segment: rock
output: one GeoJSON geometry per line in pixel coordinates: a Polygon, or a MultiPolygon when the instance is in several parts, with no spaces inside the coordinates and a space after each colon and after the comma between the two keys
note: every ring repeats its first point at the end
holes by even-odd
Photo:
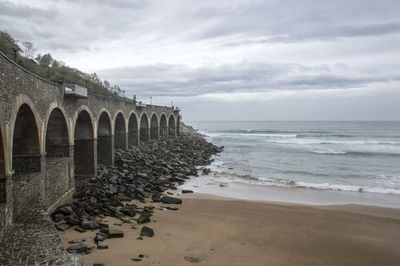
{"type": "Polygon", "coordinates": [[[93,266],[105,266],[105,264],[99,263],[94,263],[93,266]]]}
{"type": "Polygon", "coordinates": [[[94,240],[96,243],[101,242],[105,240],[106,240],[106,236],[102,234],[100,234],[98,233],[94,239],[94,240]]]}
{"type": "Polygon", "coordinates": [[[124,235],[122,230],[116,229],[108,229],[108,238],[122,238],[124,235]]]}
{"type": "Polygon", "coordinates": [[[167,196],[163,196],[161,199],[161,202],[165,204],[182,204],[182,200],[177,198],[167,196]]]}
{"type": "Polygon", "coordinates": [[[76,227],[75,229],[74,227],[74,230],[79,232],[82,233],[86,232],[86,230],[80,227],[76,227]]]}
{"type": "Polygon", "coordinates": [[[87,254],[89,250],[87,246],[81,243],[78,243],[78,244],[68,247],[67,250],[69,253],[83,254],[87,254]]]}
{"type": "Polygon", "coordinates": [[[53,213],[53,215],[60,214],[64,214],[62,215],[67,216],[73,213],[74,212],[71,205],[70,204],[66,204],[64,205],[63,205],[57,208],[53,213]]]}
{"type": "Polygon", "coordinates": [[[141,214],[139,218],[137,219],[137,223],[140,224],[147,223],[151,221],[150,219],[151,215],[148,213],[143,213],[145,214],[141,214]]]}
{"type": "Polygon", "coordinates": [[[182,194],[193,193],[194,193],[193,190],[182,190],[182,194]]]}
{"type": "Polygon", "coordinates": [[[136,207],[134,206],[129,205],[125,205],[124,207],[119,210],[122,213],[128,216],[133,217],[136,215],[136,207]]]}
{"type": "Polygon", "coordinates": [[[100,249],[108,249],[109,248],[108,245],[97,245],[97,248],[100,249]]]}
{"type": "Polygon", "coordinates": [[[155,202],[160,202],[161,200],[161,194],[160,192],[156,192],[152,194],[152,200],[155,202]]]}
{"type": "Polygon", "coordinates": [[[61,231],[65,231],[69,229],[70,227],[71,229],[71,226],[67,224],[63,223],[64,224],[60,224],[56,225],[56,228],[61,231]]]}
{"type": "Polygon", "coordinates": [[[143,260],[139,258],[132,258],[131,260],[135,262],[139,262],[143,260]]]}
{"type": "Polygon", "coordinates": [[[199,263],[201,260],[197,257],[190,255],[189,256],[185,256],[184,259],[189,262],[194,263],[199,263]]]}
{"type": "Polygon", "coordinates": [[[66,218],[66,222],[71,225],[73,226],[81,224],[80,223],[80,222],[78,218],[74,216],[67,216],[66,218]]]}
{"type": "Polygon", "coordinates": [[[85,220],[81,222],[81,226],[83,229],[90,230],[94,230],[99,228],[99,224],[94,220],[91,221],[85,220]]]}
{"type": "Polygon", "coordinates": [[[151,237],[155,236],[154,235],[154,233],[153,229],[150,228],[146,226],[144,226],[141,230],[140,237],[146,236],[151,237]]]}

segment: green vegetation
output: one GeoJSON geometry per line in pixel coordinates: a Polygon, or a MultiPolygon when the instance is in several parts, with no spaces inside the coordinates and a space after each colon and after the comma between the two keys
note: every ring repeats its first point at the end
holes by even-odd
{"type": "Polygon", "coordinates": [[[39,76],[46,79],[59,84],[76,84],[87,88],[89,94],[95,95],[112,96],[117,97],[122,96],[123,91],[117,85],[111,86],[107,80],[102,81],[97,75],[96,73],[90,74],[85,73],[77,69],[66,66],[64,62],[53,59],[50,54],[39,54],[34,57],[36,50],[31,42],[22,42],[23,49],[13,37],[11,35],[4,31],[0,31],[0,51],[6,55],[10,59],[22,67],[39,76]]]}

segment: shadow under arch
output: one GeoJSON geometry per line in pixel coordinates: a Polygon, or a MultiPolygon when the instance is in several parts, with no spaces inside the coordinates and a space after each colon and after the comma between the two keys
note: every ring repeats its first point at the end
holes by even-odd
{"type": "Polygon", "coordinates": [[[83,109],[78,113],[75,124],[74,133],[74,155],[75,173],[78,178],[88,176],[95,176],[97,166],[95,160],[95,147],[94,130],[92,121],[92,117],[87,110],[83,109]]]}
{"type": "Polygon", "coordinates": [[[138,146],[138,121],[136,113],[132,112],[131,112],[129,117],[128,126],[128,136],[129,146],[138,146]]]}
{"type": "Polygon", "coordinates": [[[174,115],[171,114],[169,117],[168,122],[168,135],[171,136],[175,136],[175,119],[174,115]]]}
{"type": "Polygon", "coordinates": [[[113,147],[112,128],[112,124],[110,115],[104,110],[99,117],[97,125],[97,155],[98,155],[97,159],[99,164],[107,165],[111,165],[113,162],[113,147]]]}
{"type": "Polygon", "coordinates": [[[166,137],[168,134],[168,130],[166,114],[164,113],[162,113],[160,117],[160,137],[166,137]]]}
{"type": "Polygon", "coordinates": [[[158,119],[156,113],[153,113],[151,117],[150,124],[150,139],[158,139],[158,119]]]}
{"type": "Polygon", "coordinates": [[[140,142],[143,143],[148,142],[149,140],[149,122],[148,117],[146,113],[142,113],[140,121],[140,142]]]}
{"type": "Polygon", "coordinates": [[[114,138],[115,144],[115,148],[117,149],[121,149],[126,150],[127,146],[127,142],[126,125],[125,118],[122,112],[118,112],[115,118],[114,132],[115,130],[114,138]]]}

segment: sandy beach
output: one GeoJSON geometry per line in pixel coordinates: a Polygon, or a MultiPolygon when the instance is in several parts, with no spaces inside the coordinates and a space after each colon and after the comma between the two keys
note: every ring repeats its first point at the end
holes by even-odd
{"type": "MultiPolygon", "coordinates": [[[[220,198],[203,194],[182,195],[183,202],[178,211],[169,211],[156,210],[151,223],[145,225],[154,229],[156,235],[152,238],[146,237],[142,240],[137,240],[141,226],[136,230],[131,228],[133,224],[113,225],[120,220],[108,217],[104,219],[113,228],[123,229],[124,238],[108,239],[102,243],[110,248],[105,250],[95,250],[90,254],[84,256],[84,265],[92,265],[97,262],[107,265],[285,265],[398,265],[400,258],[400,210],[387,208],[352,205],[328,206],[314,206],[261,202],[220,198]],[[193,256],[201,260],[197,264],[186,260],[184,256],[193,256]],[[137,258],[140,254],[145,255],[141,262],[134,262],[130,258],[137,258]]],[[[67,241],[95,236],[95,232],[79,233],[73,230],[60,233],[64,246],[70,246],[67,241]]],[[[160,204],[152,204],[159,208],[160,204]]],[[[94,246],[93,240],[88,242],[94,246]]]]}

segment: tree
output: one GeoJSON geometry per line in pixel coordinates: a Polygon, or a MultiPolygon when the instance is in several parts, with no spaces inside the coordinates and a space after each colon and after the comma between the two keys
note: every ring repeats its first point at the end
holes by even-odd
{"type": "Polygon", "coordinates": [[[28,41],[25,41],[21,44],[23,44],[24,48],[23,52],[25,57],[31,59],[32,59],[34,55],[37,50],[36,47],[35,49],[33,43],[28,41]]]}
{"type": "Polygon", "coordinates": [[[2,31],[0,31],[0,51],[1,51],[8,57],[12,59],[16,62],[18,57],[18,54],[21,50],[17,43],[11,36],[11,35],[6,32],[2,31]]]}

